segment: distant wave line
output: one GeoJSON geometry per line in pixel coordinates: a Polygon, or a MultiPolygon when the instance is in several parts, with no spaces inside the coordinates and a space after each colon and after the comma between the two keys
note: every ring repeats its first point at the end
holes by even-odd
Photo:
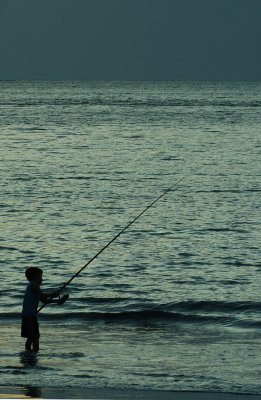
{"type": "Polygon", "coordinates": [[[32,101],[25,100],[21,102],[17,101],[10,102],[0,101],[0,105],[5,106],[30,107],[33,106],[83,106],[87,105],[92,106],[131,106],[135,107],[139,106],[158,107],[231,107],[229,108],[238,107],[243,108],[247,107],[252,108],[257,108],[261,107],[261,101],[235,101],[233,102],[229,101],[201,100],[171,99],[163,101],[156,99],[141,100],[133,99],[107,99],[96,98],[92,99],[51,99],[32,101]]]}

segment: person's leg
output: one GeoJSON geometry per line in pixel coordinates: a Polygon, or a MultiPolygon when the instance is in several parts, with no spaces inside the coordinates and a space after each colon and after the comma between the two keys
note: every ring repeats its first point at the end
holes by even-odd
{"type": "Polygon", "coordinates": [[[25,347],[25,348],[27,351],[31,351],[31,347],[33,340],[29,338],[26,340],[25,347]]]}
{"type": "Polygon", "coordinates": [[[33,342],[33,350],[34,352],[38,352],[39,350],[39,337],[40,339],[39,327],[37,317],[32,317],[32,323],[33,339],[32,344],[33,342]]]}
{"type": "Polygon", "coordinates": [[[32,344],[33,342],[33,350],[34,352],[38,352],[39,350],[39,337],[36,337],[34,338],[32,344]]]}

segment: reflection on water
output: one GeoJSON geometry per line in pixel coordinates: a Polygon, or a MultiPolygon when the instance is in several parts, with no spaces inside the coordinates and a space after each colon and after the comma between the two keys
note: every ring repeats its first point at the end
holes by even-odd
{"type": "Polygon", "coordinates": [[[36,387],[26,387],[26,393],[25,391],[26,396],[33,398],[41,398],[42,394],[42,392],[40,388],[36,387]]]}

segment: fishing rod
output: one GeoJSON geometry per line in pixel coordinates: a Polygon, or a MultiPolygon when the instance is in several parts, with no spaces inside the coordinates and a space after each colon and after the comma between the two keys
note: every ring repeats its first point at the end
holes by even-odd
{"type": "MultiPolygon", "coordinates": [[[[164,196],[168,193],[175,187],[183,180],[188,176],[186,175],[179,179],[178,181],[165,191],[151,203],[138,215],[132,220],[115,236],[95,255],[76,273],[65,283],[64,283],[59,292],[61,292],[64,288],[70,284],[73,279],[74,279],[93,261],[107,248],[122,234],[134,223],[150,208],[164,196]]],[[[36,311],[39,312],[49,303],[45,303],[36,311]]]]}

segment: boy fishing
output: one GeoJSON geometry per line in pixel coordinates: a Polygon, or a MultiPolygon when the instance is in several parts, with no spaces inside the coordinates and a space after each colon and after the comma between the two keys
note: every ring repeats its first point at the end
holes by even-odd
{"type": "Polygon", "coordinates": [[[22,313],[22,323],[21,336],[27,338],[25,345],[25,349],[29,351],[33,350],[34,352],[38,352],[39,348],[39,337],[40,339],[39,327],[37,317],[37,312],[38,306],[40,301],[44,303],[51,303],[62,304],[68,299],[68,294],[59,299],[54,300],[54,298],[59,296],[59,291],[48,293],[42,291],[40,287],[42,283],[42,278],[43,272],[41,269],[34,267],[29,267],[25,272],[26,277],[29,282],[26,289],[24,297],[22,313]]]}

